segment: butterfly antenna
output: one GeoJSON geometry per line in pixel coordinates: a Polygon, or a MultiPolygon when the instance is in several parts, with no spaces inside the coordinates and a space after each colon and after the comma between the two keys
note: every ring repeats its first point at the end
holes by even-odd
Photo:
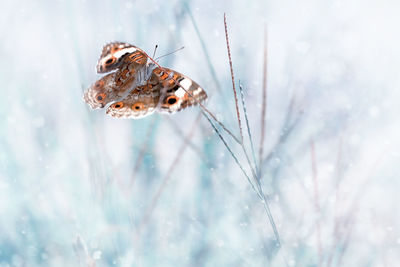
{"type": "Polygon", "coordinates": [[[152,58],[153,57],[154,59],[158,46],[158,44],[156,44],[154,50],[152,58]]]}
{"type": "Polygon", "coordinates": [[[140,51],[144,54],[146,54],[144,55],[148,58],[156,65],[160,68],[163,69],[156,61],[145,52],[144,51],[140,51]]]}
{"type": "Polygon", "coordinates": [[[159,57],[155,58],[156,61],[166,56],[170,55],[179,51],[185,48],[184,46],[181,47],[169,53],[163,55],[159,57]]]}
{"type": "MultiPolygon", "coordinates": [[[[156,65],[160,68],[162,69],[164,68],[160,66],[157,62],[155,62],[157,61],[152,58],[155,56],[151,57],[145,52],[143,50],[142,53],[143,53],[156,65]]],[[[169,55],[183,49],[185,47],[182,47],[172,52],[165,55],[161,56],[156,59],[158,59],[165,56],[169,55]]],[[[158,45],[155,46],[158,47],[158,45]]]]}

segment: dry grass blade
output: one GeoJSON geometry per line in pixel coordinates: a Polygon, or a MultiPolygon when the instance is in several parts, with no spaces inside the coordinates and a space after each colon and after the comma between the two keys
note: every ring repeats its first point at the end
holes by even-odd
{"type": "MultiPolygon", "coordinates": [[[[185,1],[184,6],[187,12],[188,13],[192,23],[200,42],[203,51],[205,55],[206,61],[207,59],[208,68],[210,71],[214,81],[217,89],[220,94],[222,93],[221,87],[217,77],[216,71],[211,62],[207,47],[206,46],[203,39],[196,22],[190,9],[189,5],[188,5],[185,1]]],[[[214,121],[222,127],[224,131],[230,135],[236,142],[240,144],[241,143],[239,139],[221,122],[217,119],[215,115],[206,108],[202,103],[198,102],[202,110],[206,112],[214,121]]],[[[190,93],[185,90],[188,94],[192,96],[190,93]]]]}
{"type": "MultiPolygon", "coordinates": [[[[240,132],[240,136],[241,140],[240,144],[242,148],[245,155],[247,161],[252,172],[253,176],[254,179],[257,180],[257,174],[251,163],[246,149],[244,143],[244,139],[242,127],[240,114],[238,101],[237,92],[236,88],[235,83],[233,68],[230,49],[228,32],[226,18],[226,14],[224,14],[224,25],[226,41],[227,50],[231,76],[232,86],[233,91],[235,100],[235,105],[237,118],[240,132]]],[[[244,108],[245,110],[245,105],[244,108]]],[[[247,115],[246,113],[245,116],[247,115]]]]}
{"type": "Polygon", "coordinates": [[[264,49],[263,70],[263,75],[262,96],[262,100],[261,121],[261,131],[259,149],[259,177],[261,180],[261,165],[263,157],[264,149],[265,130],[266,126],[266,122],[267,102],[267,56],[268,58],[267,49],[267,31],[265,26],[264,39],[264,49]]]}
{"type": "MultiPolygon", "coordinates": [[[[251,186],[253,190],[257,193],[258,197],[262,200],[265,211],[266,210],[269,221],[274,232],[275,238],[277,243],[277,247],[281,247],[280,237],[271,212],[270,209],[267,198],[263,192],[260,182],[256,179],[254,179],[256,183],[256,187],[249,176],[244,169],[242,165],[225,140],[215,125],[203,110],[202,112],[203,114],[219,137],[227,149],[228,151],[235,161],[235,162],[239,167],[245,176],[247,180],[251,186]]],[[[249,161],[249,159],[246,153],[247,152],[245,152],[247,160],[249,161]]],[[[255,175],[254,171],[252,175],[255,175]]],[[[286,259],[284,258],[284,259],[286,263],[286,259]]]]}
{"type": "MultiPolygon", "coordinates": [[[[233,66],[231,58],[227,25],[226,18],[226,14],[224,14],[224,23],[226,42],[229,62],[231,74],[232,84],[235,99],[235,103],[240,133],[241,138],[241,142],[240,144],[242,148],[252,172],[257,188],[256,192],[262,201],[272,228],[275,236],[277,246],[280,248],[281,246],[280,237],[268,203],[268,200],[265,195],[262,188],[260,181],[257,177],[257,172],[256,174],[250,162],[250,160],[244,144],[244,139],[243,135],[239,109],[237,94],[234,77],[233,66]]],[[[250,130],[247,117],[246,107],[243,99],[243,91],[240,86],[243,107],[247,124],[250,142],[252,141],[250,130]]],[[[285,256],[284,258],[286,263],[285,256]]]]}
{"type": "MultiPolygon", "coordinates": [[[[199,104],[201,111],[203,115],[208,121],[223,143],[235,161],[246,177],[248,181],[251,185],[254,191],[258,194],[261,199],[266,199],[260,193],[260,191],[256,189],[250,178],[246,172],[236,156],[223,137],[215,125],[207,115],[207,114],[217,123],[222,127],[224,131],[228,133],[235,141],[243,146],[241,142],[216,118],[214,114],[210,111],[200,102],[196,100],[197,104],[199,104]]],[[[182,87],[182,89],[192,97],[195,99],[195,97],[188,91],[182,87]]]]}
{"type": "Polygon", "coordinates": [[[241,139],[241,144],[243,144],[243,137],[241,121],[239,109],[237,93],[235,84],[233,68],[231,57],[229,42],[227,26],[226,18],[226,14],[224,12],[224,25],[226,41],[228,56],[230,68],[232,84],[235,100],[236,113],[238,121],[241,139]]]}
{"type": "MultiPolygon", "coordinates": [[[[262,200],[265,211],[266,210],[268,218],[274,233],[277,244],[277,245],[280,249],[281,246],[280,237],[269,206],[268,201],[264,193],[263,192],[261,184],[259,180],[255,179],[256,184],[257,188],[255,186],[252,181],[235,155],[219,131],[208,116],[203,111],[203,114],[211,125],[225,146],[232,157],[234,158],[235,162],[239,167],[245,176],[252,188],[257,194],[260,199],[262,200]]],[[[286,259],[284,258],[284,259],[286,263],[286,259]]],[[[249,160],[248,158],[247,156],[247,160],[249,160]]],[[[254,176],[254,171],[253,174],[254,176]]]]}

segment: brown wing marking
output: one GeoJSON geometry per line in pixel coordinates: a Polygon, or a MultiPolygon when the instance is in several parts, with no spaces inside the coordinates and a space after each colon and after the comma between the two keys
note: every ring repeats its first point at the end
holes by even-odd
{"type": "Polygon", "coordinates": [[[126,98],[109,106],[106,111],[107,114],[113,117],[120,118],[130,118],[137,119],[142,118],[151,114],[155,111],[159,102],[160,92],[161,85],[154,85],[149,83],[149,84],[135,88],[126,98]]]}
{"type": "Polygon", "coordinates": [[[159,79],[159,82],[162,86],[160,103],[158,111],[162,113],[173,113],[202,102],[207,98],[206,92],[195,82],[191,79],[173,70],[166,68],[155,68],[153,71],[154,75],[159,79]]]}
{"type": "Polygon", "coordinates": [[[89,104],[92,109],[103,108],[109,103],[115,101],[125,95],[132,87],[135,81],[134,76],[128,77],[131,79],[124,80],[124,83],[118,82],[118,72],[107,74],[107,75],[101,78],[93,84],[85,91],[84,96],[84,101],[89,104]]]}
{"type": "Polygon", "coordinates": [[[114,42],[112,43],[106,44],[103,48],[101,55],[98,61],[96,69],[98,73],[106,73],[116,69],[120,67],[126,55],[129,55],[138,51],[142,51],[142,50],[130,44],[121,42],[114,42]]]}
{"type": "Polygon", "coordinates": [[[140,49],[138,49],[138,50],[130,54],[126,57],[124,58],[124,62],[131,64],[130,63],[141,65],[145,65],[147,63],[147,59],[148,59],[145,53],[140,49]]]}

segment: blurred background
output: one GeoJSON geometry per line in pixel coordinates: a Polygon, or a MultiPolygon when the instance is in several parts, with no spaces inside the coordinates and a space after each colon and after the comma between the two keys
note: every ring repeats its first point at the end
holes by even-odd
{"type": "MultiPolygon", "coordinates": [[[[399,1],[324,0],[211,1],[189,0],[157,1],[65,1],[2,1],[0,21],[1,54],[0,143],[0,266],[400,266],[399,157],[400,74],[399,1]],[[260,185],[266,201],[261,200],[245,176],[253,177],[242,147],[218,127],[226,142],[243,168],[244,173],[198,108],[192,108],[170,116],[156,114],[140,120],[121,120],[108,117],[103,110],[90,110],[82,98],[84,89],[101,77],[94,70],[103,45],[112,41],[122,41],[136,45],[151,54],[158,43],[158,57],[183,46],[183,50],[161,59],[159,63],[183,73],[197,81],[209,93],[207,108],[239,138],[239,131],[226,47],[223,18],[226,12],[236,84],[242,83],[257,166],[261,173],[260,185]],[[264,77],[266,80],[266,105],[262,103],[264,77]],[[264,127],[262,123],[263,109],[267,112],[264,127]],[[263,75],[266,61],[267,77],[263,75]]],[[[243,110],[240,105],[246,150],[253,161],[243,110]]]]}

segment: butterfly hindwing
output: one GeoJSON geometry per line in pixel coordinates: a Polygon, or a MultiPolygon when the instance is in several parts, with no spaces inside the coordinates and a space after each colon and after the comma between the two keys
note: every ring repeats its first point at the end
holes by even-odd
{"type": "Polygon", "coordinates": [[[159,83],[162,85],[160,102],[157,110],[161,113],[173,113],[194,105],[201,103],[207,98],[206,92],[195,82],[191,79],[184,75],[176,71],[166,68],[155,68],[153,71],[154,75],[159,78],[159,83]]]}
{"type": "Polygon", "coordinates": [[[92,109],[103,108],[108,104],[112,102],[117,100],[122,97],[132,88],[135,81],[134,76],[129,76],[122,84],[121,79],[121,74],[118,72],[113,72],[103,77],[98,80],[87,89],[84,94],[84,101],[89,104],[92,109]]]}
{"type": "Polygon", "coordinates": [[[204,101],[207,97],[205,92],[199,85],[189,78],[177,72],[167,68],[155,68],[151,77],[146,85],[136,87],[136,88],[129,93],[127,97],[120,101],[114,103],[108,107],[106,113],[114,117],[121,118],[141,118],[151,114],[155,111],[162,113],[174,113],[190,106],[196,105],[204,101]]]}
{"type": "Polygon", "coordinates": [[[115,82],[115,73],[111,73],[98,80],[87,89],[84,94],[84,101],[89,104],[92,109],[102,108],[108,103],[113,100],[114,96],[113,95],[117,89],[115,82]]]}
{"type": "Polygon", "coordinates": [[[142,118],[151,114],[155,111],[158,105],[160,96],[161,84],[156,84],[154,85],[149,83],[142,86],[138,86],[128,94],[126,98],[114,103],[107,108],[106,113],[112,117],[121,118],[130,118],[137,119],[142,118]]]}

